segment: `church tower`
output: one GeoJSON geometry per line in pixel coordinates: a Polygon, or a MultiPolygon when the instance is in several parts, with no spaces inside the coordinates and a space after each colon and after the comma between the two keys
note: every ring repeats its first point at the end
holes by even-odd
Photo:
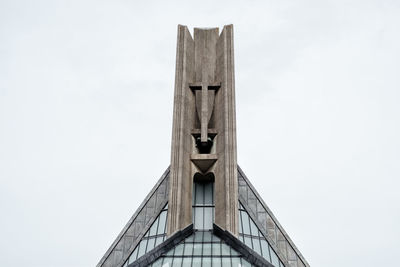
{"type": "Polygon", "coordinates": [[[304,267],[308,264],[237,164],[234,67],[233,38],[233,25],[226,25],[220,34],[218,28],[195,28],[193,38],[186,26],[179,25],[178,29],[172,138],[170,166],[165,172],[100,261],[96,267],[114,267],[161,266],[165,267],[208,266],[218,267],[233,266],[304,267]]]}

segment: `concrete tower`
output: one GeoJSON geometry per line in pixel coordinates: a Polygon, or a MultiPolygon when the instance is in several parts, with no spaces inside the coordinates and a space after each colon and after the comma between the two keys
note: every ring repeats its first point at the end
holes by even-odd
{"type": "Polygon", "coordinates": [[[193,38],[186,26],[178,25],[178,32],[171,155],[171,164],[98,264],[97,267],[172,266],[273,266],[278,267],[309,266],[277,220],[246,177],[237,164],[234,72],[233,25],[226,25],[220,34],[218,28],[195,29],[193,38]]]}

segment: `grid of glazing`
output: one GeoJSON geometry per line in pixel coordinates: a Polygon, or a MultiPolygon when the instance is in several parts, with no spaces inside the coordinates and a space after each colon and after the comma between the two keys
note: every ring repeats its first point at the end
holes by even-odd
{"type": "Polygon", "coordinates": [[[124,267],[133,262],[137,259],[163,242],[166,238],[167,215],[168,209],[168,203],[159,214],[159,215],[145,235],[130,256],[126,262],[125,261],[124,267]]]}
{"type": "Polygon", "coordinates": [[[240,215],[239,222],[239,239],[249,247],[272,264],[277,267],[284,267],[283,263],[279,259],[277,255],[267,241],[254,222],[250,217],[244,208],[239,202],[239,211],[240,215]]]}
{"type": "Polygon", "coordinates": [[[211,231],[196,231],[195,233],[187,238],[175,247],[163,255],[150,266],[155,267],[187,267],[191,266],[196,267],[246,267],[253,266],[243,258],[241,254],[240,254],[225,243],[221,239],[214,235],[213,235],[211,231]]]}
{"type": "Polygon", "coordinates": [[[194,182],[193,193],[193,200],[192,204],[193,212],[193,219],[194,229],[203,230],[208,230],[213,229],[214,215],[214,211],[215,207],[214,202],[214,183],[212,182],[202,183],[198,182],[194,182]]]}

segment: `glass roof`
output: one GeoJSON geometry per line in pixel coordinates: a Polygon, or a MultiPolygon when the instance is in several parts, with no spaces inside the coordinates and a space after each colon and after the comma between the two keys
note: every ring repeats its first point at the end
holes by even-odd
{"type": "Polygon", "coordinates": [[[198,267],[236,267],[253,266],[244,259],[241,254],[240,254],[215,235],[210,231],[196,231],[195,233],[188,237],[171,250],[164,254],[150,266],[155,267],[187,267],[191,266],[198,267]]]}
{"type": "Polygon", "coordinates": [[[125,267],[129,264],[133,262],[140,257],[151,250],[155,247],[162,243],[166,238],[167,215],[168,209],[168,203],[160,213],[150,228],[137,246],[123,266],[125,267]]]}
{"type": "Polygon", "coordinates": [[[284,267],[283,263],[279,259],[277,255],[261,232],[260,231],[243,206],[239,202],[239,211],[240,215],[239,220],[239,239],[258,254],[277,267],[284,267]]]}

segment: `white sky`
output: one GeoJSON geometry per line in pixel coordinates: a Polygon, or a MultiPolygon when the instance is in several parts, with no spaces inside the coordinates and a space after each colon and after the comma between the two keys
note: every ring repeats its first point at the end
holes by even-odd
{"type": "Polygon", "coordinates": [[[376,0],[330,1],[132,1],[24,1],[0,0],[0,266],[77,267],[95,266],[125,224],[169,164],[171,135],[177,23],[195,27],[211,27],[234,23],[237,109],[238,162],[312,267],[396,266],[400,250],[400,105],[400,34],[400,2],[376,0]]]}

